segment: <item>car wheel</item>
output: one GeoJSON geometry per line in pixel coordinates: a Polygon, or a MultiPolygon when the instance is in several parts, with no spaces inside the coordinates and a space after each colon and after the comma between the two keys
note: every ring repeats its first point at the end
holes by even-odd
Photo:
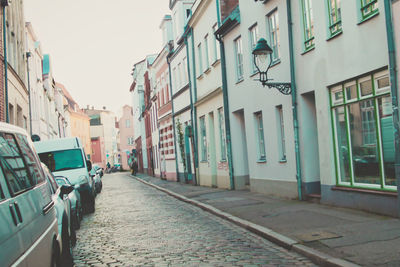
{"type": "Polygon", "coordinates": [[[53,242],[51,258],[51,267],[59,267],[61,266],[60,257],[60,252],[59,247],[56,240],[53,241],[53,242]]]}
{"type": "Polygon", "coordinates": [[[72,246],[70,237],[68,232],[68,228],[67,226],[68,220],[64,216],[62,231],[62,249],[61,260],[62,266],[68,267],[72,267],[73,265],[72,252],[72,246]]]}
{"type": "Polygon", "coordinates": [[[75,227],[74,225],[71,225],[70,234],[71,232],[70,237],[70,243],[71,247],[74,247],[76,244],[76,240],[77,240],[76,236],[76,232],[75,227]]]}
{"type": "Polygon", "coordinates": [[[94,213],[95,211],[95,197],[93,197],[91,201],[87,204],[86,209],[87,207],[87,212],[90,213],[94,213]]]}
{"type": "Polygon", "coordinates": [[[76,230],[80,229],[81,211],[79,207],[77,207],[74,218],[73,217],[74,225],[74,229],[76,230]]]}

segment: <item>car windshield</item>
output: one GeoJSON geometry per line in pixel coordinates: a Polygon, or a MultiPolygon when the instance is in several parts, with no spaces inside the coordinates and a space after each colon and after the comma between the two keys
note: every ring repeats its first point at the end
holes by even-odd
{"type": "Polygon", "coordinates": [[[80,149],[72,149],[68,150],[54,151],[49,152],[39,153],[40,160],[47,165],[51,172],[54,172],[66,170],[82,168],[84,167],[84,163],[81,151],[80,149]]]}

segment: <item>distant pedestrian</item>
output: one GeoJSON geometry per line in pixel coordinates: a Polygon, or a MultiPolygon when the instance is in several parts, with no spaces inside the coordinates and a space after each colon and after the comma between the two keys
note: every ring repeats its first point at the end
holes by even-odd
{"type": "Polygon", "coordinates": [[[135,159],[133,159],[131,163],[130,169],[131,167],[131,173],[132,175],[136,175],[137,171],[137,167],[138,167],[137,163],[135,159]]]}

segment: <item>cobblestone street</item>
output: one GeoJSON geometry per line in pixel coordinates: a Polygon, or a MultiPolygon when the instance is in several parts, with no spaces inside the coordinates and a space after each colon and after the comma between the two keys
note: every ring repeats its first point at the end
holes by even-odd
{"type": "Polygon", "coordinates": [[[73,252],[74,261],[76,266],[212,266],[314,266],[309,260],[295,253],[290,252],[245,230],[186,203],[180,201],[140,182],[125,173],[116,173],[103,176],[103,190],[96,200],[96,213],[85,216],[77,233],[78,240],[73,252]]]}

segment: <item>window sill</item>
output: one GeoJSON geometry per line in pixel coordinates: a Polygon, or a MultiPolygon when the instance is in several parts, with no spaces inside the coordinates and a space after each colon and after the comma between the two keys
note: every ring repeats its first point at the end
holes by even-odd
{"type": "Polygon", "coordinates": [[[245,79],[241,78],[237,80],[236,83],[237,84],[238,84],[244,81],[244,80],[245,79]]]}
{"type": "Polygon", "coordinates": [[[265,159],[259,159],[255,162],[260,163],[265,163],[268,161],[265,159]]]}
{"type": "Polygon", "coordinates": [[[220,63],[220,59],[216,59],[211,65],[214,67],[220,63]]]}
{"type": "Polygon", "coordinates": [[[208,163],[208,161],[206,160],[201,160],[200,163],[208,163]]]}
{"type": "Polygon", "coordinates": [[[313,47],[309,48],[308,49],[303,51],[301,54],[302,55],[304,55],[314,50],[315,48],[315,44],[313,47]]]}
{"type": "Polygon", "coordinates": [[[281,164],[286,163],[287,163],[287,160],[286,159],[282,159],[278,161],[280,162],[278,163],[283,163],[281,164]]]}
{"type": "Polygon", "coordinates": [[[328,37],[326,41],[329,41],[337,37],[338,36],[339,36],[344,32],[341,30],[335,33],[330,35],[332,36],[328,37]]]}
{"type": "Polygon", "coordinates": [[[210,66],[209,68],[208,66],[206,70],[204,70],[205,75],[206,74],[208,74],[211,70],[210,66]]]}
{"type": "Polygon", "coordinates": [[[203,74],[201,74],[196,78],[199,80],[203,78],[203,74]]]}
{"type": "Polygon", "coordinates": [[[228,161],[226,159],[222,159],[221,158],[220,163],[224,163],[228,161]]]}
{"type": "Polygon", "coordinates": [[[375,17],[379,14],[379,10],[378,9],[366,17],[362,19],[361,20],[357,25],[360,25],[369,20],[375,17]]]}
{"type": "Polygon", "coordinates": [[[388,196],[397,197],[397,192],[393,191],[387,191],[371,189],[360,188],[341,186],[342,185],[339,185],[332,187],[331,190],[345,191],[350,192],[355,192],[368,194],[372,194],[384,196],[388,196]]]}

